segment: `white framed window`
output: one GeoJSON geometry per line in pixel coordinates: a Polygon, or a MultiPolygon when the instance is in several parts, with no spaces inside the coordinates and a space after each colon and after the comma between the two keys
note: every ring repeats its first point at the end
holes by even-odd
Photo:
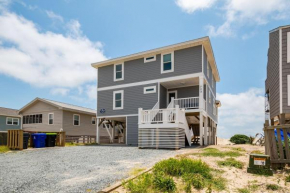
{"type": "Polygon", "coordinates": [[[79,126],[80,124],[80,115],[78,114],[74,114],[73,117],[73,125],[75,126],[79,126]]]}
{"type": "Polygon", "coordinates": [[[207,62],[207,77],[209,78],[210,73],[210,69],[209,62],[207,62]]]}
{"type": "Polygon", "coordinates": [[[166,53],[161,55],[161,73],[165,73],[174,72],[174,52],[169,52],[171,53],[166,53]]]}
{"type": "Polygon", "coordinates": [[[92,125],[96,125],[96,117],[92,117],[92,125]]]}
{"type": "Polygon", "coordinates": [[[153,62],[151,61],[156,61],[156,55],[154,55],[152,56],[144,57],[144,63],[153,62]]]}
{"type": "Polygon", "coordinates": [[[49,113],[48,116],[48,123],[49,125],[53,125],[54,123],[54,114],[53,113],[49,113]]]}
{"type": "Polygon", "coordinates": [[[156,86],[147,86],[149,87],[144,87],[144,94],[156,93],[156,86]]]}
{"type": "Polygon", "coordinates": [[[114,64],[114,81],[119,81],[124,80],[124,63],[120,63],[118,64],[114,64]]]}
{"type": "Polygon", "coordinates": [[[123,109],[123,105],[124,101],[123,103],[124,95],[124,91],[122,90],[118,90],[120,91],[114,91],[113,94],[113,110],[118,110],[123,109]]]}
{"type": "Polygon", "coordinates": [[[17,118],[7,117],[6,120],[6,125],[19,125],[19,118],[17,118]]]}
{"type": "Polygon", "coordinates": [[[290,32],[288,32],[287,35],[287,63],[290,63],[290,32]]]}

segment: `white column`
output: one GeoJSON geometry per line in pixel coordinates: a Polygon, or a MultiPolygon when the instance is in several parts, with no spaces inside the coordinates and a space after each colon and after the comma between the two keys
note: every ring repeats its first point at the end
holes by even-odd
{"type": "Polygon", "coordinates": [[[98,145],[100,141],[99,130],[99,121],[100,123],[99,118],[97,118],[96,131],[96,142],[98,145]]]}
{"type": "Polygon", "coordinates": [[[199,79],[199,109],[203,109],[204,107],[203,99],[204,91],[204,81],[203,76],[200,76],[199,79]]]}
{"type": "Polygon", "coordinates": [[[141,124],[142,122],[142,111],[143,109],[142,108],[138,108],[138,124],[141,124]]]}
{"type": "Polygon", "coordinates": [[[176,118],[175,123],[179,123],[179,105],[176,105],[175,108],[176,114],[176,118]]]}
{"type": "Polygon", "coordinates": [[[200,129],[199,127],[200,131],[200,144],[202,147],[203,143],[203,115],[200,111],[200,119],[199,117],[200,121],[200,129]]]}
{"type": "Polygon", "coordinates": [[[208,117],[205,117],[205,121],[204,132],[204,145],[208,145],[208,128],[209,130],[208,125],[208,117]]]}

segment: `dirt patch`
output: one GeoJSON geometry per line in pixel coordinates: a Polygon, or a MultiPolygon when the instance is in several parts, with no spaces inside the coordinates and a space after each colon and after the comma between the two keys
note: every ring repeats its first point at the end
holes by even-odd
{"type": "MultiPolygon", "coordinates": [[[[290,182],[286,183],[285,180],[286,176],[290,175],[288,167],[285,171],[275,171],[273,176],[264,176],[252,174],[247,173],[247,169],[249,160],[249,155],[253,152],[264,152],[264,147],[259,146],[247,145],[220,145],[216,146],[211,146],[205,147],[208,148],[215,148],[221,152],[232,151],[240,152],[240,156],[233,158],[244,164],[243,165],[242,169],[236,168],[237,167],[222,166],[218,164],[218,161],[224,161],[230,157],[223,157],[201,156],[205,148],[199,148],[193,149],[183,149],[178,156],[182,156],[194,159],[200,159],[206,163],[212,168],[220,170],[222,174],[220,175],[227,180],[227,190],[222,192],[290,192],[290,182]],[[278,185],[278,190],[267,189],[270,184],[278,185]]],[[[114,191],[119,193],[128,192],[122,186],[114,191]]],[[[178,192],[183,192],[183,189],[178,188],[178,192]]],[[[202,190],[198,192],[206,192],[206,190],[202,190]]]]}

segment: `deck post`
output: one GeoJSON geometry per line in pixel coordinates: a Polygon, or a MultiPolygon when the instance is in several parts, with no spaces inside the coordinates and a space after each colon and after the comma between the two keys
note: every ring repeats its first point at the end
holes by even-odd
{"type": "Polygon", "coordinates": [[[138,124],[141,124],[142,123],[141,119],[142,121],[142,111],[143,109],[142,108],[138,108],[138,124]]]}
{"type": "Polygon", "coordinates": [[[179,105],[175,105],[176,114],[176,118],[175,123],[179,123],[179,105]]]}
{"type": "Polygon", "coordinates": [[[208,132],[209,129],[208,124],[209,126],[208,117],[205,117],[204,130],[204,145],[208,145],[208,136],[209,130],[208,132]]]}
{"type": "Polygon", "coordinates": [[[200,146],[203,146],[203,115],[201,111],[200,113],[200,124],[199,128],[200,130],[200,146]]]}
{"type": "Polygon", "coordinates": [[[100,141],[99,130],[99,120],[101,119],[97,118],[96,131],[96,142],[98,145],[100,141]]]}

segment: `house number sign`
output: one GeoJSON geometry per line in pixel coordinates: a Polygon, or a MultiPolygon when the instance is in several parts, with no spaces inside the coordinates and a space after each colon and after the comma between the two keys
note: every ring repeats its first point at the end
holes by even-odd
{"type": "Polygon", "coordinates": [[[102,112],[102,114],[106,112],[106,110],[105,109],[101,109],[100,112],[101,114],[102,112]]]}

